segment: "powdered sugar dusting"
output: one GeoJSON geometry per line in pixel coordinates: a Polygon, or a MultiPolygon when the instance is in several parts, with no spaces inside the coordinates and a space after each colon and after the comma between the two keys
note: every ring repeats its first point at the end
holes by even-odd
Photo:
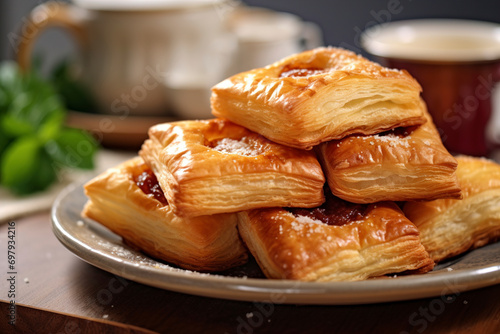
{"type": "Polygon", "coordinates": [[[383,143],[388,145],[392,147],[399,146],[407,148],[410,148],[411,146],[410,142],[411,136],[402,137],[391,135],[372,135],[367,137],[363,136],[357,136],[356,138],[364,140],[369,140],[371,145],[374,145],[374,141],[378,143],[383,143]]]}
{"type": "Polygon", "coordinates": [[[235,154],[246,156],[257,156],[263,153],[262,148],[258,146],[251,142],[246,141],[244,137],[240,140],[237,140],[229,138],[223,138],[216,143],[218,144],[212,148],[222,153],[226,153],[235,154]]]}
{"type": "Polygon", "coordinates": [[[305,216],[299,215],[294,215],[294,219],[291,223],[291,227],[293,231],[297,232],[297,233],[306,237],[310,237],[314,233],[324,233],[324,225],[325,225],[322,221],[305,216]]]}
{"type": "Polygon", "coordinates": [[[296,216],[296,221],[303,224],[313,223],[314,224],[323,224],[323,222],[319,220],[310,218],[310,217],[299,215],[296,216]]]}

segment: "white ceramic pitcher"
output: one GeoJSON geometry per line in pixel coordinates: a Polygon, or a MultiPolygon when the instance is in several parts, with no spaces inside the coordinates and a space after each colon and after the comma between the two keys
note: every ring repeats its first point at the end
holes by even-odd
{"type": "Polygon", "coordinates": [[[47,28],[57,26],[67,29],[77,41],[80,48],[79,79],[88,85],[104,113],[153,115],[164,114],[168,105],[165,92],[167,81],[179,76],[204,78],[207,81],[215,82],[219,80],[228,61],[222,61],[224,51],[219,48],[221,38],[234,38],[228,35],[221,12],[222,6],[234,6],[223,0],[194,0],[174,1],[170,0],[126,1],[109,1],[79,0],[73,5],[52,1],[37,6],[30,14],[29,27],[23,27],[18,50],[18,63],[25,68],[29,67],[32,47],[38,35],[47,28]]]}

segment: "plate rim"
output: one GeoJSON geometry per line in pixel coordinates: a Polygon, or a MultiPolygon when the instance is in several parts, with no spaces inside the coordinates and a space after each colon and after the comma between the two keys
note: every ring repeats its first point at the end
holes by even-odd
{"type": "MultiPolygon", "coordinates": [[[[230,277],[217,274],[202,273],[169,267],[173,270],[164,270],[169,265],[139,253],[146,258],[159,264],[157,268],[138,265],[116,255],[106,254],[97,249],[93,249],[91,245],[71,234],[64,225],[88,220],[81,217],[74,222],[62,222],[61,211],[69,200],[83,194],[83,181],[67,185],[57,196],[51,210],[51,222],[54,235],[64,246],[80,259],[100,269],[133,281],[158,288],[198,296],[250,302],[269,302],[281,304],[338,305],[355,305],[401,301],[435,297],[443,297],[500,283],[500,261],[471,269],[460,269],[449,271],[433,272],[421,275],[401,276],[350,282],[305,282],[259,278],[230,277]]],[[[127,247],[122,244],[115,244],[121,247],[127,247]]]]}

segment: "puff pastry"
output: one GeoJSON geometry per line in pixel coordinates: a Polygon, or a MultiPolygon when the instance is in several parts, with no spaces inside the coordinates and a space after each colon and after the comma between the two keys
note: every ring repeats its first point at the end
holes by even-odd
{"type": "Polygon", "coordinates": [[[500,239],[500,165],[487,159],[462,156],[457,157],[458,164],[457,175],[463,194],[463,200],[444,199],[422,202],[406,202],[403,209],[406,215],[420,230],[422,242],[433,259],[437,262],[459,255],[469,250],[475,249],[500,239]]]}
{"type": "Polygon", "coordinates": [[[313,209],[272,208],[251,210],[238,213],[239,217],[238,228],[245,243],[258,262],[262,270],[268,278],[308,281],[336,281],[361,280],[386,274],[403,272],[424,273],[432,269],[434,264],[420,242],[418,230],[403,214],[395,202],[384,202],[368,205],[351,203],[326,195],[327,200],[321,207],[313,209]]]}
{"type": "Polygon", "coordinates": [[[214,116],[228,119],[260,134],[275,142],[303,149],[310,149],[319,143],[342,138],[352,133],[373,134],[399,127],[422,124],[425,120],[419,104],[421,88],[417,81],[405,71],[389,69],[346,50],[330,47],[323,47],[290,56],[268,66],[237,74],[212,87],[211,105],[214,116]]]}
{"type": "Polygon", "coordinates": [[[308,207],[317,206],[324,202],[323,187],[325,180],[321,167],[314,152],[295,149],[274,143],[243,127],[222,119],[212,119],[201,121],[184,121],[161,124],[152,127],[149,132],[149,138],[142,146],[140,154],[155,173],[169,203],[176,214],[189,217],[228,212],[235,212],[254,208],[279,206],[308,207]]]}
{"type": "Polygon", "coordinates": [[[81,214],[98,222],[123,238],[125,242],[153,257],[177,265],[182,268],[201,271],[221,271],[242,264],[247,260],[248,254],[238,235],[236,214],[223,214],[190,218],[182,218],[174,214],[167,202],[150,169],[144,163],[141,158],[137,157],[108,170],[87,183],[84,187],[88,200],[81,214]]]}
{"type": "Polygon", "coordinates": [[[326,176],[328,184],[333,194],[345,200],[357,203],[372,203],[380,201],[402,201],[426,199],[431,200],[441,198],[461,198],[461,193],[456,174],[457,163],[455,159],[445,148],[435,127],[423,101],[421,107],[427,120],[424,125],[405,128],[399,128],[380,134],[364,136],[358,135],[353,135],[338,141],[331,141],[320,145],[316,148],[326,176]]]}

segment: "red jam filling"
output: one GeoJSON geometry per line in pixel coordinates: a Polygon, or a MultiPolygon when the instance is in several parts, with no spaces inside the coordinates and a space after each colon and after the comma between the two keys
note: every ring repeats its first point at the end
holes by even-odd
{"type": "Polygon", "coordinates": [[[285,66],[282,71],[280,75],[280,77],[306,77],[319,74],[326,72],[325,69],[315,68],[294,68],[286,66],[285,66]]]}
{"type": "Polygon", "coordinates": [[[326,195],[326,200],[324,204],[319,207],[309,209],[307,208],[288,208],[287,210],[296,216],[303,216],[320,221],[328,225],[337,226],[341,226],[350,223],[350,222],[363,219],[366,215],[367,205],[351,203],[330,195],[326,195]]]}
{"type": "Polygon", "coordinates": [[[419,126],[413,126],[409,127],[401,127],[389,130],[378,134],[380,136],[393,136],[397,137],[402,138],[406,137],[412,134],[418,127],[419,126]]]}
{"type": "Polygon", "coordinates": [[[162,204],[167,205],[168,203],[160,186],[154,173],[149,169],[145,169],[140,173],[134,176],[134,181],[137,185],[144,193],[148,195],[152,195],[155,199],[162,203],[162,204]]]}

